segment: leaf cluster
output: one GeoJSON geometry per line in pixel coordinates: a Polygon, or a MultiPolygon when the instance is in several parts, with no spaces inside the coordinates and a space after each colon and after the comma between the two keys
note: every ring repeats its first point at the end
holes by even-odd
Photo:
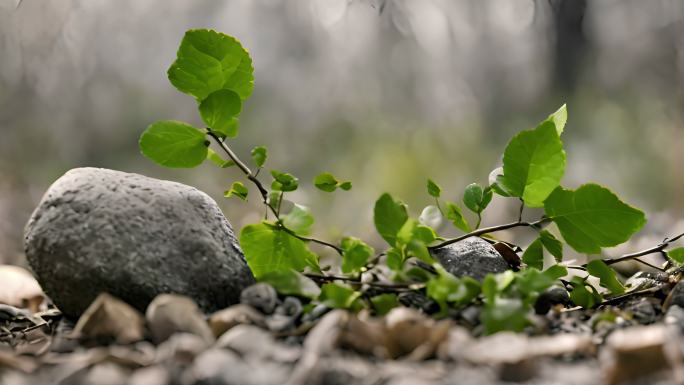
{"type": "MultiPolygon", "coordinates": [[[[434,203],[425,207],[417,218],[412,216],[406,204],[386,192],[378,198],[373,209],[373,222],[378,233],[388,246],[380,254],[360,238],[348,236],[335,243],[308,238],[315,220],[309,209],[294,203],[287,212],[283,208],[286,194],[299,189],[300,179],[285,171],[270,169],[270,190],[259,180],[259,173],[266,164],[268,153],[265,147],[256,145],[250,153],[254,172],[231,150],[229,141],[237,137],[242,104],[251,95],[254,85],[252,61],[247,50],[233,37],[211,30],[189,30],[183,38],[175,60],[167,72],[172,85],[195,99],[200,117],[206,126],[199,128],[180,122],[167,120],[152,123],[140,137],[140,149],[145,156],[165,167],[195,167],[207,160],[221,168],[237,166],[258,191],[269,214],[264,221],[246,226],[240,231],[240,242],[250,268],[258,280],[270,283],[282,294],[300,296],[329,307],[356,310],[368,307],[380,315],[398,305],[397,294],[400,290],[420,291],[439,305],[439,315],[448,316],[450,312],[472,304],[483,305],[482,322],[487,334],[503,330],[521,330],[528,325],[532,306],[541,293],[553,286],[568,288],[571,300],[578,306],[592,307],[601,303],[604,297],[624,293],[625,289],[614,270],[603,260],[590,256],[591,262],[577,267],[580,274],[570,275],[563,259],[566,246],[581,254],[598,255],[603,249],[624,243],[647,223],[644,213],[626,203],[606,187],[591,182],[572,189],[561,184],[566,168],[566,155],[562,138],[567,120],[567,110],[565,104],[532,129],[521,131],[510,140],[503,152],[500,167],[492,171],[486,184],[472,183],[465,186],[458,200],[446,193],[433,179],[427,179],[426,190],[434,203]],[[520,256],[503,241],[520,270],[488,276],[481,282],[469,277],[454,277],[433,256],[433,250],[472,236],[487,237],[495,242],[493,233],[515,227],[528,227],[537,235],[520,256]],[[480,229],[482,217],[495,195],[520,202],[520,215],[516,222],[480,229]],[[312,242],[327,247],[340,255],[340,275],[329,274],[327,266],[320,266],[320,256],[309,248],[312,242]],[[524,208],[541,208],[544,216],[534,222],[523,222],[522,215],[524,208]],[[439,236],[443,223],[449,223],[463,235],[451,240],[439,236]],[[378,264],[384,264],[392,275],[383,279],[373,272],[378,264]],[[210,147],[212,142],[229,157],[224,159],[210,147]],[[598,278],[600,289],[590,283],[590,276],[598,278]]],[[[349,191],[353,184],[324,171],[313,179],[312,185],[324,192],[349,191]]],[[[234,181],[224,196],[248,200],[249,188],[240,181],[234,181]]],[[[684,263],[684,247],[666,252],[673,263],[684,263]]]]}

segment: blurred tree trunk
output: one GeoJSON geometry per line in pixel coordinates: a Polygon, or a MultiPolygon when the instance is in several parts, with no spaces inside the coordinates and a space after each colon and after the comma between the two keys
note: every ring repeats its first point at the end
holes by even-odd
{"type": "Polygon", "coordinates": [[[556,36],[554,59],[554,83],[560,91],[567,94],[573,92],[577,82],[577,78],[581,71],[588,49],[588,45],[584,30],[584,23],[587,5],[587,0],[548,0],[553,13],[554,25],[556,36]]]}

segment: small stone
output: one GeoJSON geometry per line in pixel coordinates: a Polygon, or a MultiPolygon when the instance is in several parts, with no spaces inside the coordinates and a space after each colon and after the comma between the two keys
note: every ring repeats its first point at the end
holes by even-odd
{"type": "Polygon", "coordinates": [[[175,333],[181,332],[194,334],[202,338],[208,343],[214,342],[214,336],[209,326],[194,301],[187,297],[171,294],[161,294],[151,302],[146,312],[146,318],[148,322],[148,326],[156,343],[161,343],[175,333]]]}
{"type": "Polygon", "coordinates": [[[240,298],[240,302],[259,310],[263,313],[269,315],[273,313],[278,303],[278,296],[276,291],[271,285],[264,283],[258,283],[248,287],[242,291],[240,298]]]}
{"type": "Polygon", "coordinates": [[[677,305],[671,305],[667,311],[664,318],[664,323],[667,325],[673,325],[677,327],[680,331],[684,332],[684,308],[677,305]]]}
{"type": "Polygon", "coordinates": [[[17,266],[5,265],[0,265],[0,304],[5,304],[18,307],[27,308],[33,312],[37,312],[39,307],[45,301],[45,296],[40,286],[32,274],[25,269],[17,266]]]}
{"type": "Polygon", "coordinates": [[[286,345],[276,341],[270,333],[254,326],[246,325],[238,325],[226,333],[216,342],[215,347],[228,349],[239,354],[246,360],[255,362],[274,361],[285,363],[293,363],[299,359],[302,353],[302,347],[286,345]]]}
{"type": "Polygon", "coordinates": [[[156,362],[173,365],[189,365],[196,357],[209,348],[210,345],[203,339],[195,334],[185,333],[176,333],[157,347],[156,362]]]}
{"type": "Polygon", "coordinates": [[[128,385],[167,385],[171,383],[171,379],[168,371],[162,365],[156,365],[152,366],[144,367],[133,372],[127,382],[128,385]]]}
{"type": "Polygon", "coordinates": [[[266,324],[264,315],[250,306],[243,304],[239,304],[219,311],[211,315],[208,322],[211,329],[215,337],[219,337],[227,331],[240,324],[248,324],[262,327],[266,327],[266,324]]]}
{"type": "Polygon", "coordinates": [[[536,301],[534,306],[536,314],[542,315],[546,314],[550,310],[552,306],[557,305],[567,305],[571,303],[569,295],[566,289],[559,287],[553,287],[540,294],[536,301]]]}
{"type": "Polygon", "coordinates": [[[210,312],[225,308],[238,302],[242,289],[254,283],[254,278],[247,265],[230,224],[223,215],[215,201],[201,191],[186,185],[113,170],[93,168],[77,168],[66,173],[50,187],[33,213],[26,227],[24,248],[29,263],[43,289],[66,316],[76,319],[100,293],[107,292],[142,311],[158,294],[176,293],[192,297],[203,310],[210,312]]]}
{"type": "Polygon", "coordinates": [[[122,301],[106,293],[102,293],[97,298],[88,308],[79,319],[73,330],[74,335],[84,339],[104,341],[109,340],[113,340],[121,344],[126,344],[139,341],[144,338],[144,320],[142,316],[138,311],[122,301]]]}
{"type": "Polygon", "coordinates": [[[684,280],[678,282],[671,291],[666,299],[665,303],[665,307],[667,308],[673,305],[676,305],[680,307],[684,308],[684,280]]]}
{"type": "Polygon", "coordinates": [[[600,357],[602,366],[606,375],[606,384],[611,385],[616,385],[655,373],[668,368],[669,364],[664,349],[668,337],[667,328],[663,325],[652,325],[650,326],[639,326],[618,330],[610,334],[600,357]]]}
{"type": "Polygon", "coordinates": [[[509,265],[494,247],[480,237],[470,237],[463,240],[432,251],[432,255],[441,263],[448,272],[457,277],[468,276],[481,280],[489,273],[495,274],[503,272],[509,269],[509,265]]]}

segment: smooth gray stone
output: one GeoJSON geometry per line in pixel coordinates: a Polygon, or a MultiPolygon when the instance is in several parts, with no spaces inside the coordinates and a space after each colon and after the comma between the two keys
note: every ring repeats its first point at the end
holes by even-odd
{"type": "Polygon", "coordinates": [[[237,242],[231,226],[213,199],[201,191],[186,185],[113,170],[93,168],[78,168],[69,171],[51,186],[32,215],[25,230],[25,250],[28,261],[44,290],[67,317],[78,317],[100,292],[107,292],[125,301],[143,312],[151,300],[161,293],[175,293],[189,296],[206,312],[218,310],[239,302],[241,290],[255,282],[237,242]]]}
{"type": "Polygon", "coordinates": [[[433,257],[437,259],[447,271],[457,277],[468,276],[481,280],[489,273],[500,273],[509,269],[509,266],[500,254],[486,241],[479,237],[470,237],[466,239],[432,251],[433,257]]]}

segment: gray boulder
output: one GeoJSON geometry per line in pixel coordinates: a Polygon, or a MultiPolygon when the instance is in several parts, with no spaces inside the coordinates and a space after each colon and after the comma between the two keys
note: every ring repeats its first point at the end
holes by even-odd
{"type": "Polygon", "coordinates": [[[190,186],[112,170],[93,168],[78,168],[69,171],[51,186],[32,215],[25,230],[25,250],[28,261],[42,287],[64,314],[70,317],[78,317],[101,292],[107,292],[125,301],[141,311],[160,293],[176,293],[191,297],[207,313],[239,303],[241,290],[255,282],[237,242],[231,226],[213,199],[204,193],[190,186]]]}
{"type": "Polygon", "coordinates": [[[509,269],[509,266],[503,258],[491,244],[479,237],[470,237],[466,239],[432,251],[433,257],[437,259],[447,271],[457,277],[468,276],[481,280],[489,273],[500,273],[509,269]]]}

